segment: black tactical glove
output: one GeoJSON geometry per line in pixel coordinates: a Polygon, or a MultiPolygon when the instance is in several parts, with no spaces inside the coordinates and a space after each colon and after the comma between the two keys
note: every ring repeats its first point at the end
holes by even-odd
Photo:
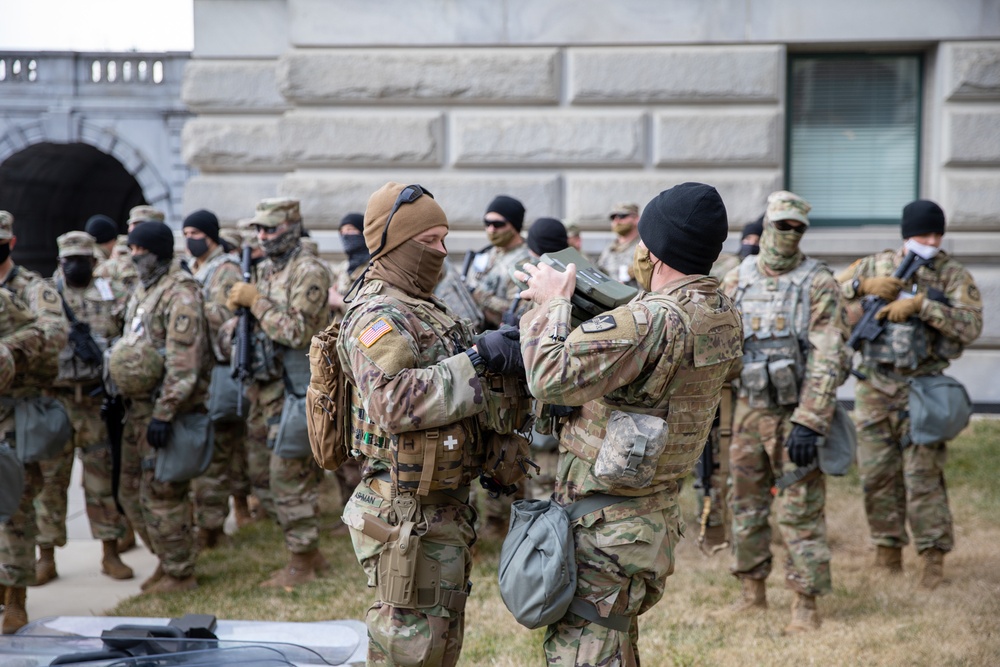
{"type": "Polygon", "coordinates": [[[817,440],[821,435],[803,425],[795,424],[785,444],[790,460],[798,466],[803,467],[808,466],[816,460],[817,454],[817,440]]]}
{"type": "Polygon", "coordinates": [[[524,376],[525,370],[519,342],[520,334],[518,329],[505,327],[498,330],[489,332],[482,336],[476,345],[478,351],[489,371],[503,375],[515,375],[524,376]]]}
{"type": "Polygon", "coordinates": [[[154,449],[161,449],[167,446],[171,429],[171,423],[154,418],[152,418],[148,427],[146,435],[147,441],[154,449]]]}

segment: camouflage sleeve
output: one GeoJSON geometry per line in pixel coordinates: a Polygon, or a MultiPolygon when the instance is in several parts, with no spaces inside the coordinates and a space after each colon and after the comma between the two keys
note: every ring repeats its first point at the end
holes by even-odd
{"type": "Polygon", "coordinates": [[[234,315],[226,306],[227,298],[230,288],[237,282],[242,281],[242,274],[239,266],[232,262],[227,261],[221,263],[213,274],[211,284],[207,286],[208,299],[206,300],[204,309],[209,333],[210,340],[215,340],[221,326],[234,315]]]}
{"type": "Polygon", "coordinates": [[[27,370],[28,362],[45,352],[45,334],[37,324],[37,318],[23,301],[5,289],[0,289],[0,338],[0,342],[8,347],[14,359],[16,374],[24,374],[27,370]]]}
{"type": "Polygon", "coordinates": [[[511,304],[520,291],[511,281],[507,280],[503,296],[499,296],[481,288],[476,288],[472,293],[473,299],[483,312],[487,322],[495,326],[500,324],[502,315],[510,308],[511,304]]]}
{"type": "Polygon", "coordinates": [[[658,346],[654,350],[650,343],[660,339],[660,335],[674,325],[671,313],[666,320],[656,318],[646,306],[640,303],[632,303],[615,309],[594,318],[570,331],[571,307],[568,299],[558,297],[552,299],[545,308],[535,308],[523,317],[520,324],[522,353],[526,369],[527,381],[531,395],[541,401],[557,405],[576,406],[598,398],[630,383],[638,377],[649,359],[670,352],[658,346]],[[642,309],[649,324],[645,335],[639,334],[633,309],[642,309]]]}
{"type": "Polygon", "coordinates": [[[936,329],[945,336],[955,339],[964,346],[969,344],[979,337],[983,324],[981,295],[975,282],[968,270],[953,262],[945,266],[943,279],[945,286],[944,291],[949,303],[945,304],[934,300],[925,298],[919,314],[920,318],[930,326],[936,329]]]}
{"type": "Polygon", "coordinates": [[[36,326],[43,332],[45,354],[57,355],[68,342],[69,322],[63,309],[60,294],[49,284],[43,280],[37,280],[31,282],[26,291],[27,302],[32,312],[36,314],[36,326]]]}
{"type": "Polygon", "coordinates": [[[205,356],[205,348],[208,343],[201,291],[194,281],[177,283],[172,293],[164,298],[162,316],[165,322],[165,332],[166,338],[164,367],[165,371],[160,394],[155,403],[152,416],[163,421],[172,421],[177,413],[178,407],[186,401],[196,389],[205,356]]]}
{"type": "Polygon", "coordinates": [[[278,307],[274,302],[263,296],[256,302],[251,310],[266,335],[277,343],[295,349],[300,349],[308,345],[312,337],[327,325],[330,317],[327,301],[330,279],[328,271],[317,262],[309,260],[301,263],[291,275],[291,284],[287,307],[278,307]]]}
{"type": "Polygon", "coordinates": [[[732,299],[735,297],[739,282],[739,264],[736,267],[728,271],[720,280],[720,284],[719,291],[725,294],[732,299]]]}
{"type": "Polygon", "coordinates": [[[810,348],[807,353],[805,373],[800,391],[800,402],[790,418],[793,422],[807,427],[821,434],[828,432],[835,407],[837,387],[841,384],[845,373],[844,365],[846,358],[844,347],[847,329],[844,311],[842,307],[839,286],[830,271],[822,270],[815,275],[810,290],[810,318],[808,339],[810,348]]]}
{"type": "Polygon", "coordinates": [[[414,335],[408,330],[406,319],[394,308],[367,309],[352,319],[340,337],[341,358],[346,360],[368,415],[381,429],[394,434],[443,426],[477,414],[485,409],[482,386],[468,355],[462,352],[425,367],[419,367],[418,349],[414,335]]]}

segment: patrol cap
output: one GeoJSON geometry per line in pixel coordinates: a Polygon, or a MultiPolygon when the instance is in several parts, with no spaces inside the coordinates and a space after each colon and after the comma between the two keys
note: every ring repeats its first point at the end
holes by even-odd
{"type": "Polygon", "coordinates": [[[286,222],[291,223],[301,222],[300,205],[299,200],[288,198],[269,198],[260,201],[257,205],[254,216],[247,222],[247,226],[275,228],[286,222]]]}
{"type": "Polygon", "coordinates": [[[581,232],[579,225],[576,223],[569,223],[565,225],[567,237],[579,236],[581,232]]]}
{"type": "Polygon", "coordinates": [[[608,216],[612,218],[616,215],[639,215],[639,207],[637,204],[628,202],[620,202],[613,207],[608,216]]]}
{"type": "Polygon", "coordinates": [[[129,213],[129,217],[126,224],[131,225],[152,221],[161,222],[165,222],[165,216],[163,212],[153,207],[146,205],[142,205],[131,208],[129,213]]]}
{"type": "Polygon", "coordinates": [[[10,240],[13,236],[13,230],[14,218],[12,214],[7,211],[0,210],[0,241],[10,240]]]}
{"type": "Polygon", "coordinates": [[[93,258],[96,241],[94,237],[83,231],[72,231],[57,237],[58,257],[62,258],[76,256],[81,256],[93,258]]]}
{"type": "Polygon", "coordinates": [[[244,237],[241,230],[232,228],[220,228],[219,234],[220,239],[228,243],[233,247],[240,250],[244,244],[244,237]]]}
{"type": "Polygon", "coordinates": [[[421,188],[422,194],[408,203],[402,203],[394,214],[386,234],[385,243],[381,248],[383,232],[398,197],[408,186],[400,183],[388,182],[370,196],[364,217],[364,237],[372,260],[387,253],[423,232],[437,226],[448,226],[448,220],[443,210],[430,193],[421,188]]]}
{"type": "Polygon", "coordinates": [[[803,198],[791,192],[783,190],[774,192],[767,197],[766,219],[770,221],[785,220],[793,220],[801,222],[807,227],[809,226],[808,214],[812,206],[803,198]]]}

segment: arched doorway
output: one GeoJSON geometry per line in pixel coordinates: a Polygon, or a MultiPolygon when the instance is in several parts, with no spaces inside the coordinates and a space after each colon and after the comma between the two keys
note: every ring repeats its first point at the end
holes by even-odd
{"type": "Polygon", "coordinates": [[[68,231],[82,229],[90,215],[101,213],[116,221],[123,234],[130,207],[146,203],[141,186],[117,159],[87,144],[81,143],[58,144],[45,142],[32,145],[12,155],[0,165],[0,209],[10,211],[15,217],[14,232],[17,238],[13,254],[15,262],[47,276],[55,269],[57,258],[56,237],[68,231]]]}

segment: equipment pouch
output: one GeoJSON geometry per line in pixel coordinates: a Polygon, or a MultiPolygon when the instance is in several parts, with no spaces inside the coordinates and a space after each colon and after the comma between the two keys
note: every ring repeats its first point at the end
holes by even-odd
{"type": "MultiPolygon", "coordinates": [[[[257,328],[251,334],[253,354],[251,372],[253,379],[262,382],[274,381],[283,377],[282,367],[273,342],[264,332],[257,328]]],[[[233,354],[231,361],[234,371],[238,363],[237,355],[233,354]]]]}
{"type": "Polygon", "coordinates": [[[0,441],[0,524],[6,523],[19,507],[24,487],[24,471],[23,466],[16,453],[6,442],[0,441]]]}
{"type": "Polygon", "coordinates": [[[794,359],[777,359],[768,362],[767,369],[771,384],[774,388],[778,404],[782,406],[796,406],[799,401],[799,390],[794,359]]]}
{"type": "Polygon", "coordinates": [[[765,409],[773,406],[768,391],[769,382],[768,369],[768,364],[766,360],[745,362],[740,377],[740,392],[748,398],[749,406],[756,409],[765,409]]]}
{"type": "Polygon", "coordinates": [[[666,421],[656,416],[613,410],[608,420],[606,435],[602,443],[593,467],[593,476],[612,487],[641,488],[647,486],[653,479],[661,455],[666,447],[668,438],[668,426],[666,421]]]}
{"type": "Polygon", "coordinates": [[[893,363],[896,368],[905,369],[916,369],[920,363],[927,359],[930,352],[923,324],[907,322],[905,323],[888,323],[884,334],[889,340],[893,355],[893,363]]]}
{"type": "Polygon", "coordinates": [[[503,434],[528,431],[532,415],[531,409],[532,401],[525,382],[517,378],[492,374],[488,374],[482,382],[486,409],[480,413],[480,424],[483,429],[503,434]]]}
{"type": "Polygon", "coordinates": [[[31,463],[51,459],[62,452],[72,435],[72,426],[65,408],[58,400],[44,395],[30,398],[18,399],[15,405],[15,438],[17,454],[22,463],[31,463]]]}
{"type": "Polygon", "coordinates": [[[204,473],[211,461],[214,448],[214,429],[208,413],[188,413],[176,416],[171,423],[172,427],[167,447],[156,451],[154,478],[160,482],[186,482],[204,473]]]}
{"type": "Polygon", "coordinates": [[[307,398],[298,396],[286,392],[277,434],[274,441],[273,452],[281,459],[295,459],[313,455],[309,439],[307,420],[307,398]]]}
{"type": "Polygon", "coordinates": [[[528,476],[528,466],[534,467],[536,471],[540,470],[536,464],[529,459],[530,441],[519,433],[501,434],[487,431],[484,435],[486,442],[486,460],[483,466],[483,476],[492,483],[487,487],[505,495],[510,495],[517,491],[517,483],[528,476]]]}
{"type": "Polygon", "coordinates": [[[415,532],[416,523],[412,521],[403,521],[399,526],[394,538],[385,543],[385,548],[379,556],[377,567],[377,591],[382,601],[393,606],[405,608],[415,608],[417,601],[417,581],[415,575],[418,561],[421,557],[420,538],[415,532]]]}
{"type": "Polygon", "coordinates": [[[392,474],[394,484],[400,493],[414,493],[424,496],[431,491],[454,490],[462,486],[464,474],[464,461],[468,436],[461,421],[434,429],[401,433],[393,439],[391,446],[392,474]]]}

